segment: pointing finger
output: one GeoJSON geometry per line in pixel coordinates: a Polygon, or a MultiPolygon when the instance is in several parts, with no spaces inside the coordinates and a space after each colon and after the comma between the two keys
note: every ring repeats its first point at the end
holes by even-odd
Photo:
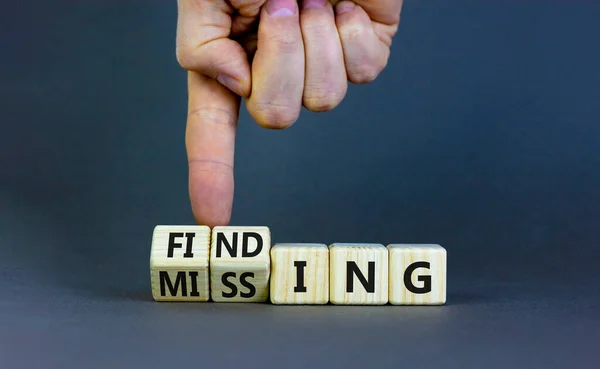
{"type": "Polygon", "coordinates": [[[193,213],[198,223],[211,226],[227,225],[230,219],[234,193],[234,181],[233,174],[235,137],[240,104],[240,98],[222,86],[214,80],[198,73],[188,72],[189,103],[186,133],[186,142],[189,170],[189,190],[193,213]]]}

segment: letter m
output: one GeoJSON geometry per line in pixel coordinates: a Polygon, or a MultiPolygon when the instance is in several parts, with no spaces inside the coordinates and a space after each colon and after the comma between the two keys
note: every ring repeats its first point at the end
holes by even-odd
{"type": "Polygon", "coordinates": [[[166,291],[167,287],[172,297],[173,296],[176,296],[179,289],[181,286],[181,296],[187,296],[187,292],[186,273],[182,271],[178,272],[175,281],[174,286],[171,280],[167,271],[159,271],[160,287],[160,292],[161,296],[166,296],[166,291]]]}

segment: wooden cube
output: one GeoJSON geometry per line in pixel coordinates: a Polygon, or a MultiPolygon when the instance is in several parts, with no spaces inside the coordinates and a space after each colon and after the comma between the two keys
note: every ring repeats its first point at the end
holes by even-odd
{"type": "Polygon", "coordinates": [[[384,245],[378,244],[336,243],[329,246],[330,254],[330,300],[333,304],[356,305],[385,305],[388,301],[388,252],[384,245]]]}
{"type": "Polygon", "coordinates": [[[281,243],[273,246],[271,250],[271,268],[270,299],[273,304],[327,304],[329,300],[329,250],[326,244],[305,243],[301,244],[281,243]]]}
{"type": "Polygon", "coordinates": [[[157,301],[208,301],[210,296],[209,289],[209,260],[210,228],[206,226],[170,226],[160,225],[155,227],[153,234],[150,259],[151,281],[153,298],[157,301]]]}
{"type": "Polygon", "coordinates": [[[270,261],[270,254],[271,242],[270,231],[268,227],[245,227],[221,226],[213,228],[212,235],[210,259],[211,296],[213,301],[218,302],[264,302],[268,300],[269,294],[270,261]]]}
{"type": "Polygon", "coordinates": [[[389,291],[390,303],[396,305],[443,305],[446,301],[447,253],[442,246],[434,244],[391,244],[387,246],[389,253],[389,270],[390,274],[389,285],[389,291]]]}

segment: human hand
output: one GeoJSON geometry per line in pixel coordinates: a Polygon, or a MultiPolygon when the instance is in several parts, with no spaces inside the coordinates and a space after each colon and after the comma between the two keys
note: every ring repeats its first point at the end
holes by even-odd
{"type": "Polygon", "coordinates": [[[328,111],[337,106],[346,95],[347,81],[358,84],[373,81],[387,64],[392,39],[398,28],[402,0],[361,0],[330,3],[322,0],[303,0],[299,9],[296,0],[178,0],[177,51],[178,62],[188,71],[188,116],[186,132],[186,144],[189,167],[189,190],[193,212],[197,222],[211,226],[228,224],[231,216],[234,188],[233,167],[235,138],[241,97],[245,97],[248,111],[258,124],[266,128],[279,129],[288,127],[296,121],[303,106],[312,111],[328,111]]]}

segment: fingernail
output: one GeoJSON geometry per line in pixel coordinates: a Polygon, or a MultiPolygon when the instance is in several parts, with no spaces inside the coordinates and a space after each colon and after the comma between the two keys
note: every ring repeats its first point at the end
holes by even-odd
{"type": "Polygon", "coordinates": [[[267,13],[273,16],[288,16],[296,14],[296,10],[297,6],[296,0],[268,0],[266,7],[267,13]]]}
{"type": "Polygon", "coordinates": [[[352,2],[348,1],[344,1],[344,2],[338,4],[338,5],[336,8],[336,12],[337,14],[341,14],[346,13],[354,9],[357,6],[352,2]]]}
{"type": "Polygon", "coordinates": [[[216,77],[217,81],[235,93],[239,93],[239,85],[237,81],[233,78],[227,75],[221,74],[216,77]]]}
{"type": "Polygon", "coordinates": [[[327,1],[328,0],[304,0],[302,3],[302,8],[304,9],[317,8],[321,8],[325,6],[327,1]]]}

